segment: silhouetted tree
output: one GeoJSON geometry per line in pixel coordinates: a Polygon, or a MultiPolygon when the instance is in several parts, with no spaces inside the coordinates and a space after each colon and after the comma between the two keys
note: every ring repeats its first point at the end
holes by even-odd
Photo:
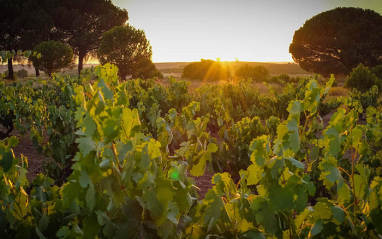
{"type": "Polygon", "coordinates": [[[347,74],[361,62],[366,66],[372,67],[382,63],[382,16],[371,10],[366,10],[358,8],[337,8],[319,14],[306,21],[304,25],[299,29],[295,33],[291,44],[289,50],[294,60],[304,69],[308,71],[318,73],[327,76],[332,73],[337,74],[347,74]]]}
{"type": "Polygon", "coordinates": [[[73,52],[71,48],[63,43],[54,41],[47,41],[41,43],[34,48],[34,51],[41,54],[41,57],[36,57],[38,56],[31,57],[33,64],[39,69],[43,71],[51,78],[52,73],[57,72],[61,69],[70,66],[73,62],[73,52]]]}
{"type": "Polygon", "coordinates": [[[78,67],[78,72],[82,71],[84,59],[88,53],[97,51],[103,33],[116,26],[124,24],[128,19],[127,11],[117,7],[109,0],[59,0],[59,5],[55,12],[55,24],[57,31],[55,36],[62,41],[67,43],[72,47],[75,54],[78,55],[79,62],[78,67]]]}
{"type": "MultiPolygon", "coordinates": [[[[49,35],[50,31],[53,27],[53,21],[49,12],[50,6],[52,6],[52,1],[46,0],[0,0],[0,14],[1,18],[0,25],[0,50],[14,51],[21,50],[30,50],[49,35]]],[[[17,55],[13,58],[8,58],[8,70],[10,79],[14,79],[13,64],[13,60],[17,59],[17,55]]]]}
{"type": "Polygon", "coordinates": [[[226,63],[218,61],[209,60],[201,59],[201,61],[199,62],[194,62],[187,65],[183,70],[182,77],[187,78],[193,79],[208,80],[217,80],[230,78],[231,74],[226,64],[226,63]]]}
{"type": "Polygon", "coordinates": [[[151,67],[150,71],[152,71],[153,64],[151,60],[152,54],[152,49],[150,43],[147,39],[143,30],[137,29],[129,25],[122,26],[118,26],[104,33],[99,47],[98,54],[99,60],[101,64],[110,63],[115,64],[119,69],[119,75],[124,81],[128,75],[134,75],[138,74],[147,67],[151,67]]]}

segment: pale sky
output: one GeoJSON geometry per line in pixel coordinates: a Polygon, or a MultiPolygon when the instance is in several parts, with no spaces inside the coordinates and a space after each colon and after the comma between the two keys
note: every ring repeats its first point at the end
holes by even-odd
{"type": "Polygon", "coordinates": [[[202,59],[218,59],[232,61],[236,60],[243,61],[278,62],[293,61],[289,51],[289,47],[295,31],[301,27],[306,20],[321,12],[338,7],[359,7],[373,10],[382,15],[382,0],[111,0],[115,5],[128,11],[129,19],[128,23],[137,28],[144,30],[152,46],[154,62],[167,62],[198,61],[202,59]]]}

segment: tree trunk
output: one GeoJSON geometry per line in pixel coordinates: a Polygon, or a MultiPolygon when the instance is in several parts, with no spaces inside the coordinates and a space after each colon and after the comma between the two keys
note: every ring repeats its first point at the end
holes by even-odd
{"type": "Polygon", "coordinates": [[[8,61],[8,79],[10,79],[14,80],[13,64],[12,58],[9,58],[8,61]]]}
{"type": "Polygon", "coordinates": [[[79,76],[83,68],[83,63],[86,53],[85,53],[81,51],[79,51],[79,57],[78,70],[78,74],[79,76]]]}
{"type": "Polygon", "coordinates": [[[39,77],[40,75],[39,69],[36,67],[35,68],[36,77],[39,77]]]}

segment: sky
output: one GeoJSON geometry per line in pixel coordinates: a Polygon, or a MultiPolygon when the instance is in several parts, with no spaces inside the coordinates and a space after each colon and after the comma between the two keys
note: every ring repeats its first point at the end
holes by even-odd
{"type": "Polygon", "coordinates": [[[128,11],[129,18],[128,23],[136,28],[143,29],[152,47],[153,54],[152,58],[153,62],[183,62],[198,61],[202,59],[209,59],[227,61],[288,62],[294,61],[289,52],[289,47],[295,31],[302,27],[305,21],[322,12],[338,7],[358,7],[366,9],[371,9],[382,15],[382,0],[111,0],[115,5],[128,11]]]}

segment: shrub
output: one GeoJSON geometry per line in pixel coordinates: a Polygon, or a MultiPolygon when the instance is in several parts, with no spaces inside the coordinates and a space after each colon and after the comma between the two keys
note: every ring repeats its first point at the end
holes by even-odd
{"type": "Polygon", "coordinates": [[[227,65],[222,62],[210,60],[205,60],[203,59],[199,62],[194,62],[187,65],[183,70],[182,77],[185,78],[204,80],[211,80],[215,81],[223,79],[228,79],[231,75],[231,74],[228,69],[227,65]]]}
{"type": "Polygon", "coordinates": [[[28,77],[28,71],[24,69],[20,69],[22,70],[17,71],[16,75],[20,78],[23,78],[28,77]]]}
{"type": "Polygon", "coordinates": [[[346,88],[355,89],[363,93],[367,92],[371,89],[373,85],[378,85],[379,88],[381,88],[380,80],[376,77],[376,75],[372,73],[369,69],[362,64],[360,64],[355,68],[354,68],[350,74],[346,79],[345,82],[345,86],[346,88]]]}
{"type": "Polygon", "coordinates": [[[376,66],[372,68],[371,68],[370,72],[371,70],[371,73],[375,74],[376,77],[382,80],[382,65],[377,65],[379,66],[376,66]]]}
{"type": "Polygon", "coordinates": [[[262,66],[250,66],[247,64],[238,69],[236,72],[236,76],[241,77],[246,79],[249,78],[253,78],[255,81],[260,82],[264,81],[265,80],[269,77],[269,71],[266,67],[262,66]]]}

